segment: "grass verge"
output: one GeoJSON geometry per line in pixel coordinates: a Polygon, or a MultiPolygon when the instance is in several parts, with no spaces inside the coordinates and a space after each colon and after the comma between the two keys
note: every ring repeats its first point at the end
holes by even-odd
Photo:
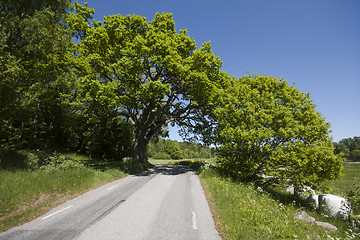
{"type": "MultiPolygon", "coordinates": [[[[108,168],[98,169],[82,164],[83,160],[89,161],[89,158],[79,155],[56,154],[49,157],[50,161],[47,165],[43,165],[35,169],[16,169],[0,170],[0,233],[15,226],[20,225],[43,214],[50,209],[89,190],[111,181],[121,178],[128,175],[117,168],[108,168]]],[[[27,154],[20,155],[26,158],[27,154]]]]}
{"type": "MultiPolygon", "coordinates": [[[[207,192],[210,199],[210,204],[215,206],[219,221],[218,225],[223,233],[225,239],[358,239],[359,235],[355,234],[352,230],[350,224],[333,221],[327,221],[336,225],[340,230],[336,232],[328,231],[322,228],[309,223],[300,222],[294,219],[293,213],[299,209],[295,204],[284,204],[274,198],[268,193],[251,185],[235,182],[229,179],[220,177],[214,169],[206,169],[200,175],[204,187],[207,192]]],[[[319,219],[323,222],[323,217],[319,219]]]]}

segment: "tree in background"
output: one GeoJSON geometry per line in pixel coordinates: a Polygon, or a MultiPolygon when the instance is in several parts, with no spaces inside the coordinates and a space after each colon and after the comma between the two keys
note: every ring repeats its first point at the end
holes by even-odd
{"type": "Polygon", "coordinates": [[[63,104],[65,99],[69,99],[72,89],[71,83],[73,79],[65,62],[65,58],[68,44],[71,40],[71,33],[63,22],[64,16],[70,5],[70,0],[58,0],[24,1],[14,0],[10,1],[2,0],[0,6],[0,25],[2,30],[0,36],[0,140],[0,144],[7,147],[20,148],[43,148],[58,144],[60,146],[67,143],[68,126],[67,105],[63,104]]]}
{"type": "Polygon", "coordinates": [[[198,117],[197,113],[210,101],[215,88],[222,80],[222,75],[219,69],[222,63],[212,52],[210,43],[206,43],[197,50],[195,41],[188,36],[186,31],[182,30],[178,33],[175,29],[175,24],[171,14],[157,14],[152,21],[147,22],[144,17],[134,15],[125,17],[120,15],[106,16],[103,21],[90,21],[93,11],[86,6],[75,3],[76,12],[68,17],[68,22],[74,31],[74,35],[79,38],[79,43],[72,46],[73,58],[78,70],[83,87],[83,91],[86,101],[92,104],[96,101],[101,102],[102,108],[113,109],[113,114],[127,122],[133,127],[134,131],[132,143],[134,158],[139,161],[146,161],[146,148],[150,140],[160,132],[164,126],[172,122],[183,125],[198,117]]]}
{"type": "Polygon", "coordinates": [[[341,140],[337,143],[334,143],[335,149],[335,153],[337,154],[342,153],[345,158],[349,161],[360,161],[359,155],[360,149],[360,137],[354,137],[352,138],[346,138],[341,140]]]}
{"type": "Polygon", "coordinates": [[[329,124],[325,122],[323,117],[316,111],[309,94],[303,94],[295,88],[288,85],[286,81],[267,76],[253,75],[255,76],[245,76],[239,79],[234,78],[230,83],[224,94],[219,97],[219,107],[214,111],[218,124],[214,139],[219,146],[218,151],[220,159],[220,166],[228,173],[243,180],[255,182],[262,184],[272,184],[286,181],[292,184],[299,185],[304,184],[311,185],[327,179],[335,179],[339,177],[342,166],[342,158],[334,154],[329,133],[329,124]]]}
{"type": "Polygon", "coordinates": [[[175,141],[166,141],[165,144],[165,151],[170,155],[171,159],[182,159],[183,157],[183,155],[178,143],[175,141]]]}
{"type": "Polygon", "coordinates": [[[353,162],[354,161],[360,162],[360,150],[353,150],[352,152],[351,150],[350,158],[353,162]]]}

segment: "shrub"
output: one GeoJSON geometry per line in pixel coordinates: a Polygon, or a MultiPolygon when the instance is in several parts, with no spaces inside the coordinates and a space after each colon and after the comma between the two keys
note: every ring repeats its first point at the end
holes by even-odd
{"type": "Polygon", "coordinates": [[[18,152],[18,151],[9,150],[0,147],[0,168],[3,169],[23,169],[28,168],[26,159],[27,160],[25,155],[18,152]]]}
{"type": "Polygon", "coordinates": [[[353,209],[354,214],[360,214],[360,185],[356,185],[348,194],[347,197],[351,204],[353,209]]]}
{"type": "Polygon", "coordinates": [[[189,167],[198,173],[200,173],[205,167],[205,163],[201,161],[191,160],[193,161],[182,161],[177,164],[187,166],[189,167]]]}

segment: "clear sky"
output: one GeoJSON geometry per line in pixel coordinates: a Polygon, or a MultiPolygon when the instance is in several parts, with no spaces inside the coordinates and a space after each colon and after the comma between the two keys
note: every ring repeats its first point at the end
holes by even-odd
{"type": "MultiPolygon", "coordinates": [[[[285,79],[290,83],[296,82],[295,86],[301,91],[310,93],[318,111],[331,123],[332,135],[336,142],[344,138],[360,136],[360,0],[218,0],[181,0],[176,1],[168,0],[129,0],[125,1],[115,0],[88,0],[88,6],[95,9],[95,20],[102,20],[103,16],[115,14],[129,15],[134,14],[145,16],[149,21],[153,19],[156,13],[169,12],[173,14],[177,30],[187,29],[191,38],[195,39],[198,46],[205,42],[210,41],[214,51],[223,61],[222,70],[233,76],[241,77],[249,72],[263,74],[285,79]]],[[[170,128],[170,139],[181,140],[174,128],[170,128]]]]}

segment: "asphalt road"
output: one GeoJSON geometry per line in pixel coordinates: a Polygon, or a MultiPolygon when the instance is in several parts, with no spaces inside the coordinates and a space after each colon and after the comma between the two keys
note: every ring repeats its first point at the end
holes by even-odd
{"type": "Polygon", "coordinates": [[[158,240],[165,239],[201,239],[208,240],[220,238],[215,228],[211,213],[198,177],[194,172],[185,167],[176,165],[160,165],[140,175],[131,176],[112,182],[94,190],[88,192],[53,209],[44,215],[30,222],[0,234],[0,239],[24,239],[28,240],[55,239],[79,239],[83,240],[100,239],[124,239],[128,240],[137,239],[154,239],[158,240]]]}

